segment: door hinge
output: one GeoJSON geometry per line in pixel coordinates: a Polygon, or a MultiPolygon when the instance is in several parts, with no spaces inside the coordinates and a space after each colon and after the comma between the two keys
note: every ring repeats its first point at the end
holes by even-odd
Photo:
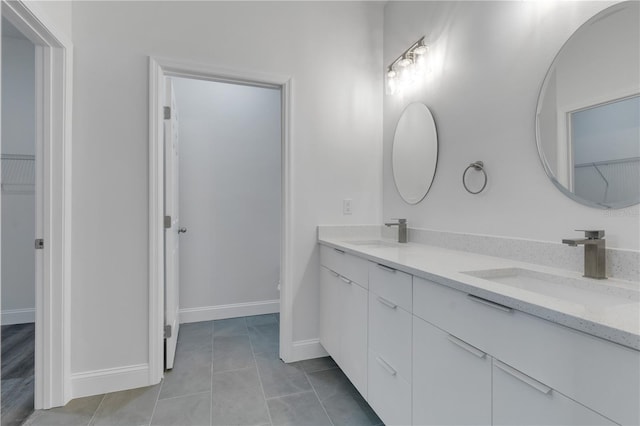
{"type": "Polygon", "coordinates": [[[42,239],[36,239],[35,242],[35,249],[43,249],[44,247],[44,240],[42,239]]]}
{"type": "Polygon", "coordinates": [[[172,221],[171,216],[164,216],[164,228],[167,229],[171,228],[172,224],[172,221]]]}
{"type": "Polygon", "coordinates": [[[171,337],[172,335],[172,326],[170,325],[165,325],[164,330],[164,338],[167,339],[171,337]]]}
{"type": "Polygon", "coordinates": [[[163,108],[164,118],[166,120],[171,119],[171,108],[170,106],[166,106],[163,108]]]}

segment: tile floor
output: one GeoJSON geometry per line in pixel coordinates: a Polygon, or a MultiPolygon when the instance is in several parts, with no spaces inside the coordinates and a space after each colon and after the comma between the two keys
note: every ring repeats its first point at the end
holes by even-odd
{"type": "Polygon", "coordinates": [[[5,325],[1,327],[1,369],[0,373],[1,379],[1,418],[0,425],[5,426],[20,426],[33,411],[34,403],[34,363],[35,335],[35,323],[28,324],[5,325]]]}
{"type": "Polygon", "coordinates": [[[155,386],[73,400],[67,406],[45,411],[36,411],[24,424],[55,426],[118,425],[122,426],[153,425],[188,426],[193,425],[287,425],[304,426],[327,425],[382,425],[380,420],[333,361],[328,357],[288,364],[283,363],[278,357],[279,328],[277,313],[257,316],[181,325],[174,369],[166,373],[164,381],[155,386]]]}

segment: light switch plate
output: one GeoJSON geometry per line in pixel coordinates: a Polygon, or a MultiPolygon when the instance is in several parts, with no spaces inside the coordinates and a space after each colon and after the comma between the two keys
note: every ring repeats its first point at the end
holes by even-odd
{"type": "Polygon", "coordinates": [[[352,199],[343,199],[343,215],[351,215],[352,213],[352,199]]]}

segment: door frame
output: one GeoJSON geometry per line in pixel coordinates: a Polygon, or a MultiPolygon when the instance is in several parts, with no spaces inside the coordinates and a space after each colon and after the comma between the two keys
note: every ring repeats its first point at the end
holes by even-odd
{"type": "Polygon", "coordinates": [[[71,134],[73,47],[71,41],[52,24],[38,6],[21,0],[11,1],[1,0],[2,15],[36,45],[36,237],[44,239],[44,250],[36,250],[35,333],[35,392],[34,405],[37,410],[65,405],[71,398],[70,291],[71,263],[71,134]]]}
{"type": "Polygon", "coordinates": [[[282,126],[281,157],[281,188],[282,194],[281,217],[280,292],[280,358],[286,362],[292,360],[293,330],[292,314],[293,306],[292,281],[292,265],[291,265],[293,241],[292,210],[292,153],[291,140],[292,76],[268,74],[244,70],[221,68],[216,66],[155,57],[149,57],[149,223],[149,365],[150,383],[158,383],[163,375],[164,279],[164,267],[163,210],[164,202],[163,185],[164,169],[163,146],[163,121],[164,91],[163,78],[168,77],[180,77],[264,87],[276,87],[281,90],[282,126]]]}

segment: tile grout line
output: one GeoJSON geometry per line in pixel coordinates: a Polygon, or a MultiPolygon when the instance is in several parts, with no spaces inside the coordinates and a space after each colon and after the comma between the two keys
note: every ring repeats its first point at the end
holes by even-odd
{"type": "Polygon", "coordinates": [[[158,403],[160,399],[159,397],[160,397],[164,383],[164,376],[163,379],[161,379],[160,385],[154,406],[152,410],[151,416],[149,420],[149,426],[151,426],[151,425],[153,421],[158,403]]]}
{"type": "Polygon", "coordinates": [[[196,392],[192,393],[179,395],[166,398],[158,399],[158,401],[167,401],[182,398],[188,397],[205,394],[211,392],[206,390],[204,391],[196,392]]]}
{"type": "Polygon", "coordinates": [[[309,378],[307,372],[304,372],[305,376],[311,387],[323,410],[328,418],[331,425],[334,426],[334,425],[333,421],[329,415],[323,402],[319,397],[315,388],[315,387],[312,382],[309,378]]]}
{"type": "Polygon", "coordinates": [[[93,422],[98,411],[102,405],[104,400],[105,399],[107,394],[105,392],[102,397],[92,416],[87,424],[87,426],[91,426],[92,422],[93,422]]]}
{"type": "Polygon", "coordinates": [[[211,367],[210,373],[211,371],[210,388],[210,419],[209,426],[213,425],[213,389],[214,367],[214,350],[215,328],[215,321],[212,321],[211,326],[212,331],[211,338],[211,367]]]}
{"type": "MultiPolygon", "coordinates": [[[[253,343],[249,335],[249,340],[252,352],[252,354],[260,386],[264,400],[264,404],[266,408],[269,419],[270,426],[273,426],[273,421],[269,407],[267,401],[266,395],[259,368],[257,364],[256,356],[254,348],[253,343]]],[[[246,324],[246,318],[245,321],[246,324]]]]}
{"type": "Polygon", "coordinates": [[[310,390],[307,390],[280,395],[267,398],[265,399],[268,401],[281,398],[292,396],[300,395],[313,392],[313,389],[308,389],[310,390]]]}

